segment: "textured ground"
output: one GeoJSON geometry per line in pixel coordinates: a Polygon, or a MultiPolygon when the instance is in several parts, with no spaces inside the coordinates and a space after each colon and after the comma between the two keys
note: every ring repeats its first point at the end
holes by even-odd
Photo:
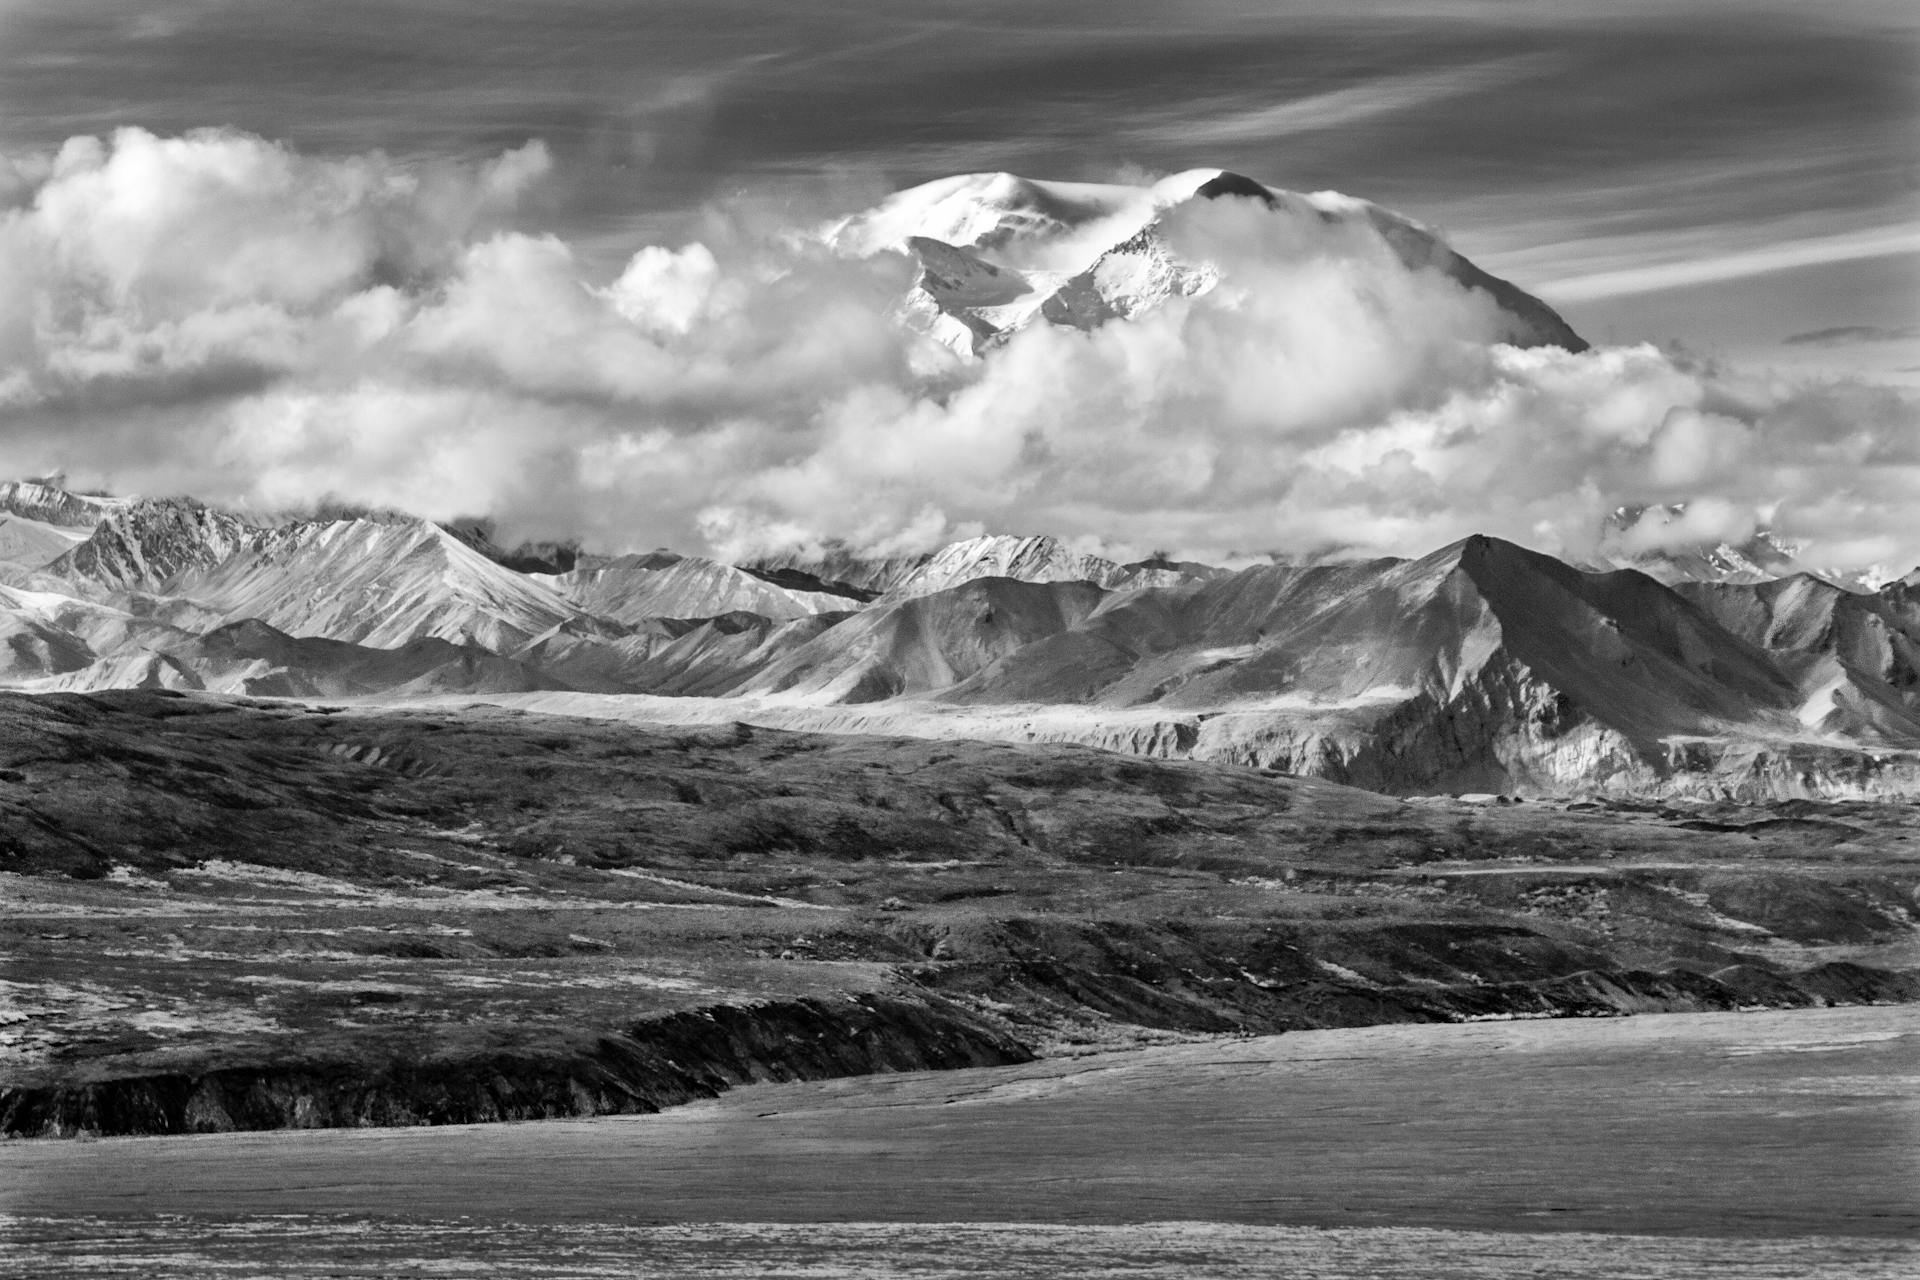
{"type": "Polygon", "coordinates": [[[281,1219],[271,1223],[181,1218],[135,1222],[65,1217],[23,1219],[0,1225],[0,1264],[15,1257],[34,1280],[115,1275],[153,1280],[387,1280],[398,1275],[429,1275],[453,1280],[626,1280],[638,1274],[653,1280],[1057,1280],[1061,1278],[1132,1280],[1266,1280],[1277,1275],[1302,1280],[1531,1280],[1694,1280],[1705,1275],[1742,1280],[1908,1280],[1920,1264],[1920,1248],[1896,1241],[1826,1237],[1750,1240],[1450,1231],[1415,1228],[1322,1229],[1186,1223],[1091,1227],[960,1224],[735,1224],[644,1227],[498,1224],[470,1221],[368,1223],[365,1219],[281,1219]]]}
{"type": "Polygon", "coordinates": [[[656,1116],[451,1128],[16,1144],[0,1177],[0,1202],[14,1212],[0,1255],[40,1275],[247,1276],[1235,1276],[1902,1277],[1920,1265],[1920,1011],[1909,1006],[1341,1030],[1132,1050],[1022,1066],[751,1088],[656,1116]]]}
{"type": "Polygon", "coordinates": [[[752,1080],[989,1063],[1202,1035],[1395,1022],[1914,999],[1920,820],[1910,807],[1798,803],[1761,807],[1408,802],[1261,771],[1048,746],[816,736],[734,726],[679,732],[481,707],[398,713],[129,693],[0,698],[0,941],[10,957],[0,994],[0,1106],[15,1133],[146,1132],[294,1125],[437,1122],[654,1109],[752,1080]]]}

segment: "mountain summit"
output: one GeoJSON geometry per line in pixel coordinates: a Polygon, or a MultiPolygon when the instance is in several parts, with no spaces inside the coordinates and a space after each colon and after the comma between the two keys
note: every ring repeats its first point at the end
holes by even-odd
{"type": "Polygon", "coordinates": [[[828,240],[840,251],[860,256],[890,250],[914,254],[922,271],[901,312],[910,323],[962,354],[974,354],[1037,321],[1083,329],[1144,313],[1172,299],[1209,293],[1225,279],[1219,262],[1179,247],[1170,222],[1200,202],[1249,202],[1277,219],[1287,234],[1274,238],[1300,255],[1381,251],[1409,273],[1432,272],[1491,299],[1501,319],[1499,339],[1519,346],[1558,346],[1577,353],[1588,346],[1553,309],[1511,283],[1486,272],[1450,248],[1436,230],[1369,202],[1332,192],[1302,194],[1271,187],[1231,171],[1196,168],[1145,186],[1038,181],[1004,173],[960,175],[911,188],[828,229],[828,240]]]}

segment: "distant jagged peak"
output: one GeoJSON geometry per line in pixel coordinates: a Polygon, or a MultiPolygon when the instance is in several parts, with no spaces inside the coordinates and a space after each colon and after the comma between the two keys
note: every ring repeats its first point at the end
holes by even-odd
{"type": "Polygon", "coordinates": [[[985,535],[948,544],[933,553],[927,562],[888,592],[889,599],[930,595],[978,578],[1003,577],[1031,583],[1084,580],[1104,587],[1117,580],[1124,571],[1118,563],[1100,556],[1070,550],[1055,537],[1044,535],[985,535]]]}
{"type": "Polygon", "coordinates": [[[744,571],[772,581],[780,575],[796,575],[825,584],[821,589],[849,596],[871,599],[891,589],[927,563],[933,553],[923,552],[887,555],[871,554],[833,538],[814,547],[769,551],[738,564],[744,571]]]}
{"type": "Polygon", "coordinates": [[[1603,522],[1598,551],[1589,563],[1594,567],[1635,568],[1671,585],[1685,583],[1761,584],[1798,575],[1810,575],[1852,592],[1875,592],[1893,580],[1893,575],[1875,566],[1863,570],[1827,568],[1807,562],[1802,546],[1763,526],[1744,538],[1727,539],[1710,536],[1691,538],[1684,536],[1690,503],[1677,502],[1664,504],[1640,504],[1617,507],[1603,522]]]}
{"type": "Polygon", "coordinates": [[[64,475],[0,482],[0,511],[51,525],[67,528],[89,528],[97,524],[107,513],[125,506],[129,500],[102,495],[77,493],[64,487],[64,475]]]}
{"type": "Polygon", "coordinates": [[[612,571],[619,572],[644,571],[653,572],[669,568],[689,558],[668,548],[662,547],[647,552],[606,555],[594,553],[583,553],[577,559],[570,573],[575,579],[583,580],[612,571]]]}
{"type": "Polygon", "coordinates": [[[844,595],[813,590],[709,559],[664,550],[610,558],[583,556],[572,572],[542,579],[570,603],[594,615],[630,625],[653,619],[713,618],[734,613],[750,613],[781,622],[858,606],[844,595]]]}
{"type": "Polygon", "coordinates": [[[250,543],[262,530],[240,517],[186,497],[133,499],[104,510],[88,539],[47,566],[48,572],[126,591],[162,591],[184,572],[218,563],[250,543]]]}
{"type": "Polygon", "coordinates": [[[1033,534],[991,534],[955,541],[928,552],[878,556],[865,555],[855,548],[831,542],[815,550],[770,553],[741,564],[745,571],[772,581],[791,574],[789,585],[840,595],[860,603],[875,599],[906,599],[937,592],[980,578],[1003,577],[1032,583],[1090,581],[1108,591],[1179,585],[1226,575],[1227,570],[1190,562],[1176,562],[1163,552],[1128,564],[1073,547],[1055,536],[1033,534]]]}
{"type": "Polygon", "coordinates": [[[493,520],[481,517],[467,517],[444,522],[441,527],[453,536],[496,563],[523,573],[564,573],[574,568],[581,554],[581,545],[575,540],[524,541],[506,548],[496,541],[498,526],[493,520]]]}
{"type": "Polygon", "coordinates": [[[1189,582],[1204,582],[1229,576],[1235,571],[1222,567],[1196,561],[1176,560],[1167,551],[1154,551],[1144,558],[1126,563],[1120,566],[1129,576],[1125,579],[1126,585],[1172,585],[1189,582]]]}
{"type": "Polygon", "coordinates": [[[921,565],[898,578],[888,590],[885,598],[896,599],[927,595],[978,579],[1000,577],[1031,583],[1086,581],[1108,590],[1175,585],[1205,576],[1168,563],[1142,562],[1126,565],[1090,552],[1076,550],[1052,535],[984,535],[948,544],[931,554],[921,565]]]}
{"type": "Polygon", "coordinates": [[[857,587],[843,582],[827,579],[801,568],[791,566],[767,565],[751,562],[737,566],[741,571],[784,589],[833,596],[846,602],[844,608],[855,609],[874,599],[879,593],[874,590],[857,587]]]}

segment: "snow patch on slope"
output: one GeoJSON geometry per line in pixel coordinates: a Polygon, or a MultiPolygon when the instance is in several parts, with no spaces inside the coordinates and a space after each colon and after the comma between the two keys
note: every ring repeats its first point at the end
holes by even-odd
{"type": "Polygon", "coordinates": [[[30,569],[39,569],[68,552],[85,539],[85,531],[44,522],[13,514],[0,514],[0,560],[30,569]]]}

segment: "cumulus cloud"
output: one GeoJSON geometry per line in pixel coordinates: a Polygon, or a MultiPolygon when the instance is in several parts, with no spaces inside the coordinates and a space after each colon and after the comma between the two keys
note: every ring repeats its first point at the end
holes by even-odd
{"type": "Polygon", "coordinates": [[[343,160],[316,160],[248,136],[210,130],[172,139],[126,128],[109,139],[73,138],[54,155],[13,161],[14,180],[31,186],[0,219],[0,406],[54,408],[104,382],[129,379],[157,392],[223,368],[279,373],[309,369],[366,346],[361,326],[378,315],[379,290],[418,289],[446,275],[468,238],[514,204],[550,167],[545,147],[535,143],[478,167],[404,166],[377,154],[343,160]]]}
{"type": "Polygon", "coordinates": [[[1709,498],[1675,506],[1655,506],[1644,511],[1608,540],[1611,547],[1628,554],[1721,545],[1741,546],[1762,530],[1755,512],[1721,499],[1709,498]]]}
{"type": "Polygon", "coordinates": [[[419,165],[377,155],[320,159],[232,131],[164,138],[132,129],[0,163],[0,469],[280,509],[336,498],[447,516],[486,513],[522,535],[580,537],[611,550],[667,544],[731,555],[835,539],[885,554],[986,531],[1049,531],[1121,554],[1419,553],[1475,531],[1585,555],[1615,507],[1660,504],[1685,513],[1640,532],[1642,540],[1738,540],[1765,524],[1834,564],[1920,562],[1906,516],[1920,492],[1920,410],[1911,394],[1861,383],[1810,384],[1717,369],[1641,346],[1569,352],[1504,346],[1496,304],[1433,270],[1410,270],[1364,218],[1327,220],[1231,199],[1183,205],[1162,228],[1175,253],[1218,268],[1220,287],[1087,332],[1036,324],[976,361],[962,361],[894,320],[917,267],[898,252],[845,257],[811,234],[812,215],[782,229],[717,209],[696,243],[640,246],[612,279],[595,278],[569,243],[525,225],[552,163],[537,142],[483,163],[419,165]]]}

